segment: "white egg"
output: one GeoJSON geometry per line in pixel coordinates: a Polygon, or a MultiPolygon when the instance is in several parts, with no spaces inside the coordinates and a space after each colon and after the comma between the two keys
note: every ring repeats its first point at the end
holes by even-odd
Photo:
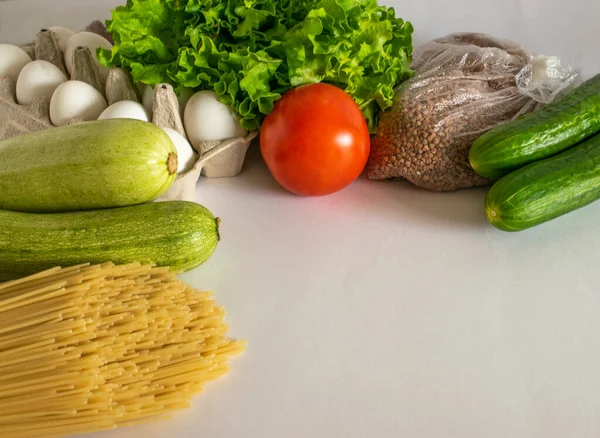
{"type": "Polygon", "coordinates": [[[12,45],[4,44],[0,44],[0,77],[6,76],[16,81],[21,71],[28,63],[32,62],[32,60],[26,52],[19,47],[12,45]]]}
{"type": "Polygon", "coordinates": [[[190,171],[195,165],[197,158],[196,154],[192,147],[186,138],[176,131],[170,128],[162,128],[169,136],[173,142],[176,148],[178,157],[178,168],[177,173],[180,174],[190,171]]]}
{"type": "Polygon", "coordinates": [[[64,52],[66,48],[68,39],[76,33],[72,30],[62,26],[54,26],[47,29],[54,33],[58,41],[60,49],[64,52]]]}
{"type": "Polygon", "coordinates": [[[123,118],[130,119],[135,119],[147,122],[149,122],[149,116],[144,106],[138,102],[130,101],[119,101],[110,106],[99,116],[98,120],[123,118]]]}
{"type": "Polygon", "coordinates": [[[81,81],[67,81],[62,84],[55,90],[50,103],[50,118],[53,125],[58,126],[65,126],[71,119],[78,118],[82,118],[87,121],[97,120],[100,115],[107,108],[107,104],[104,98],[100,92],[90,85],[81,81]]]}
{"type": "Polygon", "coordinates": [[[179,89],[178,102],[179,102],[180,114],[181,115],[183,121],[184,111],[186,106],[191,97],[194,95],[194,90],[190,88],[187,88],[183,87],[179,89]]]}
{"type": "Polygon", "coordinates": [[[150,115],[154,114],[153,113],[154,95],[154,90],[151,86],[144,84],[142,90],[143,88],[142,95],[142,103],[150,115]]]}
{"type": "Polygon", "coordinates": [[[18,103],[22,105],[29,105],[33,99],[40,97],[46,97],[51,98],[58,86],[67,81],[66,75],[57,67],[49,62],[41,60],[36,60],[26,65],[22,70],[18,78],[16,88],[16,95],[18,103]]]}
{"type": "Polygon", "coordinates": [[[247,131],[241,127],[235,114],[232,109],[220,102],[216,93],[209,91],[200,91],[192,96],[188,102],[184,112],[184,123],[186,132],[192,144],[197,147],[201,141],[220,141],[238,137],[243,137],[247,135],[247,131]]]}
{"type": "MultiPolygon", "coordinates": [[[[79,47],[88,47],[93,56],[97,62],[96,49],[100,47],[107,49],[112,49],[112,44],[103,37],[97,34],[89,32],[81,32],[76,34],[75,34],[68,39],[64,53],[65,63],[68,71],[72,75],[73,61],[73,57],[75,50],[79,47]]],[[[108,77],[109,69],[103,66],[98,63],[100,73],[104,80],[108,77]]]]}

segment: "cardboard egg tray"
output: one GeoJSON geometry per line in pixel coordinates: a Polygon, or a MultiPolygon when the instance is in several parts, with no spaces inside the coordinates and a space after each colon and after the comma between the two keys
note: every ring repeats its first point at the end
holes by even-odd
{"type": "MultiPolygon", "coordinates": [[[[233,177],[241,172],[247,151],[257,133],[250,133],[247,137],[228,140],[220,142],[204,142],[196,146],[197,160],[193,168],[185,174],[179,175],[168,193],[156,201],[177,200],[196,201],[195,188],[200,176],[211,177],[233,177]]],[[[36,131],[53,128],[49,116],[50,98],[36,98],[27,106],[18,105],[16,98],[16,84],[10,77],[0,77],[0,140],[6,139],[36,131]]],[[[123,100],[142,102],[138,88],[134,85],[130,75],[120,68],[112,68],[106,80],[102,78],[94,57],[87,47],[78,47],[73,56],[73,67],[70,79],[86,82],[98,90],[106,99],[108,106],[123,100]]],[[[168,84],[157,84],[154,90],[154,97],[152,123],[162,128],[171,128],[187,138],[181,118],[177,96],[172,86],[168,84]]],[[[53,64],[69,76],[56,36],[50,30],[41,30],[34,41],[20,46],[34,60],[44,60],[53,64]]],[[[113,42],[102,22],[96,20],[83,30],[96,33],[113,42]]],[[[68,124],[83,123],[83,119],[72,119],[68,124]]]]}

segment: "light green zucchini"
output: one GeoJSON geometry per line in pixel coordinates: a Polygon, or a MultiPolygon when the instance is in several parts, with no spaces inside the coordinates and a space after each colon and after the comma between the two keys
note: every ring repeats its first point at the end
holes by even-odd
{"type": "Polygon", "coordinates": [[[150,123],[128,119],[112,119],[50,129],[13,138],[0,142],[0,209],[25,212],[54,212],[99,209],[141,204],[157,198],[166,193],[175,180],[177,168],[177,156],[174,144],[163,130],[150,123]]]}

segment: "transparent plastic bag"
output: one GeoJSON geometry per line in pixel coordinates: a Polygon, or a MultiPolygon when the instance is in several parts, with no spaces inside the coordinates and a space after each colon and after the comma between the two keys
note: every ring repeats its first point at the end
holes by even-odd
{"type": "Polygon", "coordinates": [[[485,185],[490,182],[474,173],[468,161],[469,148],[477,138],[497,125],[533,111],[552,101],[581,83],[582,77],[579,71],[562,64],[557,57],[534,57],[514,42],[494,38],[484,34],[461,33],[451,35],[429,42],[415,51],[413,66],[417,74],[397,89],[393,107],[381,115],[377,135],[373,138],[367,173],[371,179],[384,179],[403,178],[418,186],[437,191],[448,191],[474,186],[485,185]]]}

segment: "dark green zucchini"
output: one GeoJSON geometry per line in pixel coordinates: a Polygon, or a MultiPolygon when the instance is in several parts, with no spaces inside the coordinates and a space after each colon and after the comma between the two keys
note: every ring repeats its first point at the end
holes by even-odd
{"type": "Polygon", "coordinates": [[[575,145],[600,131],[600,74],[561,98],[537,111],[501,125],[486,133],[473,144],[469,157],[471,165],[478,174],[489,179],[497,179],[530,163],[549,157],[575,145]]]}
{"type": "Polygon", "coordinates": [[[521,231],[551,220],[585,206],[600,198],[600,134],[558,155],[529,165],[506,176],[497,182],[488,193],[485,203],[486,216],[493,225],[504,231],[521,231]]]}
{"type": "Polygon", "coordinates": [[[190,202],[174,201],[94,211],[51,214],[35,214],[0,211],[0,280],[7,280],[29,275],[56,266],[64,267],[84,263],[94,263],[112,262],[119,264],[135,262],[156,264],[160,266],[169,266],[176,270],[188,270],[205,262],[213,253],[219,240],[218,221],[206,207],[190,202]]]}

